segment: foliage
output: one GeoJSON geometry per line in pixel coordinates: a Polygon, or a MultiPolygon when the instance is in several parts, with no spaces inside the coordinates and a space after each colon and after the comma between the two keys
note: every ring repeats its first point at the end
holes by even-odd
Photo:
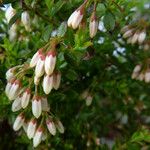
{"type": "MultiPolygon", "coordinates": [[[[111,149],[117,150],[126,149],[130,150],[150,149],[150,133],[149,128],[150,122],[149,118],[150,112],[150,89],[149,84],[142,81],[133,80],[131,77],[134,67],[141,62],[143,65],[150,55],[149,51],[144,52],[137,44],[128,44],[121,34],[121,29],[126,25],[138,22],[142,16],[150,15],[150,11],[143,6],[150,5],[149,0],[105,0],[101,1],[97,0],[96,14],[100,22],[100,29],[92,40],[89,35],[89,24],[93,6],[93,0],[88,0],[88,7],[81,26],[75,30],[66,26],[69,16],[84,2],[80,0],[46,0],[42,1],[36,0],[22,0],[21,2],[16,0],[0,0],[0,90],[0,119],[1,123],[0,132],[0,149],[33,149],[32,141],[28,139],[24,131],[14,132],[11,127],[18,113],[11,113],[11,103],[5,95],[5,87],[7,83],[5,76],[6,71],[13,66],[20,65],[30,60],[37,50],[45,45],[49,42],[50,38],[55,36],[61,39],[57,49],[57,61],[56,68],[62,73],[62,79],[60,87],[57,91],[52,91],[48,96],[51,111],[55,113],[61,120],[65,128],[65,133],[61,135],[57,134],[53,137],[48,132],[48,138],[37,147],[37,149],[67,150],[78,149],[92,149],[96,150],[100,149],[104,150],[111,149]],[[31,31],[27,31],[21,22],[21,13],[27,10],[31,18],[31,31]],[[10,2],[17,12],[7,24],[5,17],[5,11],[10,2]],[[9,39],[9,30],[15,22],[17,25],[17,37],[12,40],[9,39]],[[82,95],[86,90],[92,98],[92,103],[88,105],[87,99],[82,95]],[[136,6],[136,10],[132,9],[136,6]]],[[[150,20],[146,18],[146,22],[150,28],[150,20]]],[[[150,29],[147,33],[147,39],[150,39],[150,29]]]]}

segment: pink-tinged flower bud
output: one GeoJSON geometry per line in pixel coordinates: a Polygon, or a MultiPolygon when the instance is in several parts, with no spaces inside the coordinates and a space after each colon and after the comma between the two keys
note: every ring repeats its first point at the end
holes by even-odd
{"type": "Polygon", "coordinates": [[[22,108],[21,105],[21,95],[19,95],[14,101],[12,105],[12,111],[14,112],[18,111],[22,108]]]}
{"type": "Polygon", "coordinates": [[[49,94],[51,91],[53,87],[53,75],[48,76],[50,75],[45,75],[43,81],[43,89],[45,93],[45,94],[49,94]]]}
{"type": "Polygon", "coordinates": [[[121,30],[121,33],[125,33],[126,32],[130,29],[129,25],[124,26],[121,30]]]}
{"type": "Polygon", "coordinates": [[[137,73],[140,72],[141,68],[141,65],[136,65],[133,71],[133,72],[137,73]]]}
{"type": "Polygon", "coordinates": [[[34,84],[37,85],[39,84],[40,80],[40,78],[35,76],[34,77],[34,84]]]}
{"type": "Polygon", "coordinates": [[[56,128],[54,122],[50,119],[49,118],[46,120],[46,124],[49,131],[52,135],[56,135],[56,128]]]}
{"type": "Polygon", "coordinates": [[[26,31],[30,31],[29,32],[31,31],[30,24],[30,17],[28,12],[26,11],[24,11],[21,15],[21,21],[25,27],[26,31]]]}
{"type": "Polygon", "coordinates": [[[29,139],[33,138],[36,130],[37,122],[35,119],[31,119],[28,125],[27,131],[27,135],[29,139]]]}
{"type": "Polygon", "coordinates": [[[149,71],[145,73],[145,82],[148,83],[150,82],[150,71],[149,71]]]}
{"type": "Polygon", "coordinates": [[[16,131],[17,131],[22,127],[24,120],[25,119],[23,114],[22,113],[18,115],[13,125],[13,129],[16,131]]]}
{"type": "Polygon", "coordinates": [[[145,76],[144,73],[140,73],[137,79],[141,81],[143,81],[145,76]]]}
{"type": "Polygon", "coordinates": [[[33,146],[36,147],[40,144],[42,139],[43,133],[43,129],[41,127],[37,127],[39,128],[37,129],[35,134],[33,138],[33,146]]]}
{"type": "Polygon", "coordinates": [[[42,98],[38,96],[34,96],[34,97],[32,101],[32,111],[33,115],[37,118],[39,118],[42,112],[41,99],[42,98]]]}
{"type": "Polygon", "coordinates": [[[47,75],[51,75],[53,73],[56,63],[56,51],[52,50],[48,52],[46,56],[45,63],[45,71],[47,75]]]}
{"type": "Polygon", "coordinates": [[[134,44],[137,42],[139,35],[139,31],[135,32],[135,33],[132,38],[131,43],[134,44]]]}
{"type": "Polygon", "coordinates": [[[131,29],[127,31],[123,34],[123,38],[127,38],[131,36],[132,36],[133,32],[133,29],[131,29]]]}
{"type": "Polygon", "coordinates": [[[10,91],[11,88],[15,80],[16,79],[10,79],[12,80],[8,81],[7,86],[6,84],[5,92],[8,97],[9,97],[10,91]]]}
{"type": "Polygon", "coordinates": [[[56,90],[59,88],[61,80],[61,73],[59,72],[57,72],[53,74],[53,88],[56,90]]]}
{"type": "Polygon", "coordinates": [[[81,22],[83,18],[84,10],[84,5],[81,5],[79,8],[72,13],[68,20],[68,26],[73,28],[74,29],[78,28],[78,27],[81,22]]]}
{"type": "Polygon", "coordinates": [[[16,10],[11,7],[13,6],[9,6],[6,11],[5,16],[8,23],[9,23],[9,22],[14,15],[16,14],[16,10]]]}
{"type": "Polygon", "coordinates": [[[136,79],[138,77],[139,73],[135,72],[133,72],[131,77],[132,79],[136,79]]]}
{"type": "Polygon", "coordinates": [[[44,111],[49,112],[50,108],[46,97],[42,97],[41,103],[42,107],[42,111],[44,111]]]}
{"type": "Polygon", "coordinates": [[[60,120],[56,120],[55,124],[59,132],[63,134],[64,132],[64,127],[60,120]]]}
{"type": "Polygon", "coordinates": [[[30,66],[31,68],[36,66],[37,63],[39,59],[41,54],[42,54],[43,49],[42,48],[38,50],[33,56],[30,62],[30,66]]]}
{"type": "Polygon", "coordinates": [[[11,87],[9,94],[9,98],[10,100],[14,100],[16,97],[17,99],[17,97],[19,94],[21,87],[21,82],[19,80],[15,80],[15,81],[11,87]]]}
{"type": "Polygon", "coordinates": [[[44,72],[44,69],[45,57],[43,54],[41,54],[39,59],[38,60],[37,64],[36,65],[35,72],[35,76],[39,78],[39,77],[43,76],[44,72]]]}
{"type": "Polygon", "coordinates": [[[98,28],[98,23],[95,12],[93,12],[91,17],[89,26],[90,32],[90,37],[92,38],[96,35],[98,28]]]}
{"type": "Polygon", "coordinates": [[[144,31],[140,33],[138,39],[139,44],[142,44],[144,41],[146,37],[146,32],[144,31]]]}
{"type": "Polygon", "coordinates": [[[10,79],[14,78],[14,68],[10,68],[6,73],[6,79],[8,80],[12,80],[10,79]]]}
{"type": "Polygon", "coordinates": [[[22,94],[21,103],[22,108],[24,109],[28,106],[31,95],[31,90],[30,89],[26,89],[24,93],[22,94]]]}

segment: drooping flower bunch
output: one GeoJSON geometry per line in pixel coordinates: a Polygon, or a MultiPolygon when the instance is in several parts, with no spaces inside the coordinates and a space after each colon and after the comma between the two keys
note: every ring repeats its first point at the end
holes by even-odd
{"type": "Polygon", "coordinates": [[[48,99],[48,95],[54,87],[55,91],[59,88],[61,80],[61,73],[58,71],[56,71],[56,47],[58,43],[58,39],[51,39],[51,41],[45,46],[36,52],[32,58],[30,64],[26,63],[22,65],[16,66],[10,69],[6,73],[7,84],[6,87],[5,92],[7,96],[12,103],[12,111],[15,112],[19,111],[19,115],[17,116],[13,126],[14,131],[18,131],[22,126],[26,133],[29,139],[33,139],[33,146],[36,147],[40,144],[41,141],[46,139],[48,130],[52,135],[56,135],[56,127],[60,133],[64,133],[64,128],[61,122],[50,110],[48,99]],[[33,71],[34,66],[35,70],[33,71]]]}
{"type": "MultiPolygon", "coordinates": [[[[87,4],[87,0],[85,0],[85,2],[78,8],[72,13],[68,20],[68,26],[74,29],[77,29],[82,21],[85,14],[86,4],[87,4]]],[[[98,20],[96,16],[96,2],[94,5],[93,11],[90,18],[89,27],[89,33],[91,38],[92,38],[96,35],[98,28],[98,20]]]]}
{"type": "Polygon", "coordinates": [[[146,83],[150,83],[150,73],[149,62],[147,62],[147,64],[145,66],[140,64],[136,65],[133,71],[132,75],[132,79],[136,79],[141,81],[145,81],[146,83]]]}
{"type": "MultiPolygon", "coordinates": [[[[21,18],[21,22],[15,22],[10,28],[8,34],[9,32],[9,37],[10,41],[14,41],[12,40],[16,39],[17,35],[17,27],[19,23],[23,23],[22,24],[25,28],[26,31],[30,32],[31,30],[31,21],[30,16],[28,12],[29,11],[24,11],[23,13],[22,11],[21,18]]],[[[5,16],[7,23],[10,23],[10,20],[16,15],[16,11],[11,5],[6,9],[5,16]]]]}
{"type": "Polygon", "coordinates": [[[150,24],[147,20],[141,19],[139,20],[138,20],[130,24],[125,26],[121,29],[121,33],[123,34],[123,38],[127,39],[127,43],[130,44],[135,45],[133,44],[138,44],[140,48],[141,49],[145,50],[149,50],[150,48],[150,39],[149,34],[150,34],[149,30],[150,28],[150,24]]]}

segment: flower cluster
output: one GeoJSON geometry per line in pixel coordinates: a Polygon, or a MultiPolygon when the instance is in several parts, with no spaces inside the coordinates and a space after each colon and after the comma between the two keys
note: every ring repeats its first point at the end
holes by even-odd
{"type": "MultiPolygon", "coordinates": [[[[21,17],[21,22],[24,27],[25,27],[26,31],[30,32],[31,30],[31,20],[28,12],[27,11],[23,11],[25,12],[22,12],[21,17]]],[[[17,22],[13,24],[10,28],[8,32],[9,33],[9,37],[10,41],[14,41],[12,40],[16,39],[17,35],[17,27],[19,23],[20,22],[17,22]]],[[[7,23],[9,23],[12,18],[16,15],[16,11],[11,5],[6,9],[5,16],[7,23]]]]}
{"type": "MultiPolygon", "coordinates": [[[[80,24],[83,19],[85,12],[85,7],[87,2],[86,0],[83,4],[72,13],[68,20],[68,26],[74,28],[72,29],[76,29],[78,28],[80,24]]],[[[90,18],[89,29],[90,37],[92,38],[96,35],[98,28],[98,21],[96,15],[96,5],[95,3],[93,12],[90,18]]]]}
{"type": "Polygon", "coordinates": [[[56,128],[60,133],[64,133],[64,128],[62,124],[58,118],[54,116],[50,110],[50,108],[47,95],[50,93],[53,88],[56,90],[59,88],[61,80],[61,73],[55,70],[56,60],[56,50],[55,50],[57,43],[55,39],[52,39],[47,45],[36,52],[32,58],[29,65],[26,63],[9,69],[6,73],[7,84],[5,90],[6,95],[12,103],[12,111],[15,112],[19,111],[20,112],[15,121],[13,127],[14,130],[17,131],[22,127],[23,127],[29,139],[33,139],[33,143],[34,147],[38,146],[42,140],[46,139],[46,135],[47,129],[52,135],[56,135],[56,128]],[[35,71],[32,70],[35,66],[35,71]]]}
{"type": "Polygon", "coordinates": [[[138,64],[140,65],[136,65],[133,71],[132,75],[132,79],[136,79],[142,81],[146,81],[144,82],[149,83],[150,81],[150,69],[148,67],[144,68],[142,68],[142,65],[138,64]]]}
{"type": "Polygon", "coordinates": [[[137,27],[130,25],[126,25],[128,26],[123,27],[121,31],[123,34],[123,38],[127,39],[127,43],[129,44],[133,44],[138,43],[139,45],[143,44],[146,38],[146,30],[144,29],[137,29],[137,27]]]}

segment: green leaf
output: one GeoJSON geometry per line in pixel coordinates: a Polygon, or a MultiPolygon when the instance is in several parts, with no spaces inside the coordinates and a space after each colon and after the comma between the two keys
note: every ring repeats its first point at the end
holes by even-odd
{"type": "Polygon", "coordinates": [[[54,0],[45,0],[45,2],[49,10],[51,10],[54,3],[54,0]]]}
{"type": "Polygon", "coordinates": [[[58,29],[57,36],[62,37],[64,36],[67,30],[67,23],[66,22],[62,22],[58,29]]]}
{"type": "Polygon", "coordinates": [[[78,75],[74,70],[70,69],[67,73],[66,76],[67,78],[73,81],[76,80],[78,75]]]}
{"type": "Polygon", "coordinates": [[[114,29],[115,25],[115,18],[112,14],[108,12],[108,13],[105,14],[104,18],[103,22],[104,20],[104,25],[107,30],[110,31],[114,29]]]}
{"type": "Polygon", "coordinates": [[[96,9],[98,17],[100,17],[104,15],[106,10],[105,5],[101,3],[98,4],[96,9]]]}

